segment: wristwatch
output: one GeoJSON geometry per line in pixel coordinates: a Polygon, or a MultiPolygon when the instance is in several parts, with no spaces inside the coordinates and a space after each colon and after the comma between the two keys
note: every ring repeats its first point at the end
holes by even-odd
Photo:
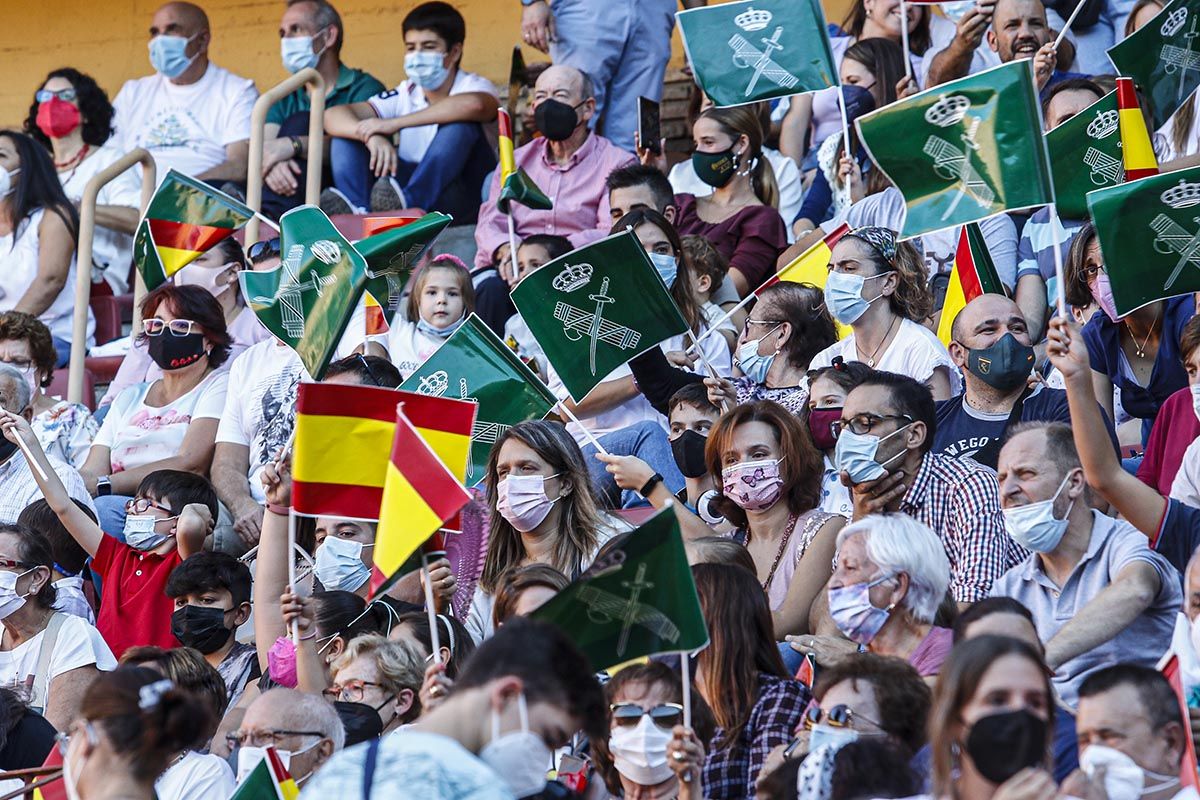
{"type": "Polygon", "coordinates": [[[299,137],[297,136],[290,136],[289,139],[293,149],[293,157],[299,158],[303,152],[303,147],[299,137]]]}
{"type": "Polygon", "coordinates": [[[102,476],[97,479],[96,486],[96,496],[109,496],[112,494],[111,479],[107,476],[102,476]]]}
{"type": "Polygon", "coordinates": [[[654,473],[641,488],[638,493],[645,499],[651,491],[653,491],[654,487],[663,481],[663,476],[658,473],[654,473]]]}

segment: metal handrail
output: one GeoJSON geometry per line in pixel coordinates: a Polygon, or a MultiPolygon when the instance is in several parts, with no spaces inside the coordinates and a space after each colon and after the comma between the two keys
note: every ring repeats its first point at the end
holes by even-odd
{"type": "MultiPolygon", "coordinates": [[[[256,212],[261,212],[263,176],[262,169],[266,117],[271,105],[302,86],[307,85],[311,91],[305,200],[309,204],[317,204],[319,200],[323,157],[325,91],[326,83],[316,68],[304,68],[260,95],[254,105],[252,113],[247,180],[247,205],[256,212]]],[[[245,247],[257,242],[260,220],[256,217],[250,220],[245,229],[245,247]]]]}
{"type": "MultiPolygon", "coordinates": [[[[68,401],[74,403],[82,402],[86,350],[87,324],[91,287],[92,264],[96,206],[100,189],[137,163],[142,165],[142,192],[140,213],[144,214],[156,187],[156,162],[145,148],[135,148],[93,176],[86,185],[80,205],[79,241],[76,268],[75,298],[68,382],[68,401]]],[[[139,314],[138,306],[146,289],[139,270],[135,269],[134,308],[135,329],[139,314]]]]}

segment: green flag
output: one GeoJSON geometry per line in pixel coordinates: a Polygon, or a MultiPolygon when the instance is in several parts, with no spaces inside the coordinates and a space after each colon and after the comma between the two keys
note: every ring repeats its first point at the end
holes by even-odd
{"type": "Polygon", "coordinates": [[[452,221],[451,216],[438,212],[431,212],[408,224],[386,230],[360,240],[354,244],[355,249],[366,259],[368,281],[367,288],[382,306],[387,322],[391,324],[400,301],[404,287],[417,263],[438,236],[452,221]]]}
{"type": "Polygon", "coordinates": [[[553,203],[523,170],[519,168],[505,179],[497,199],[497,208],[503,213],[509,213],[509,202],[516,202],[528,208],[539,210],[548,210],[553,207],[553,203]]]}
{"type": "Polygon", "coordinates": [[[367,262],[318,207],[305,205],[287,212],[280,218],[282,263],[270,272],[241,271],[240,278],[243,295],[256,316],[271,333],[297,351],[313,380],[321,380],[367,283],[367,262]]]}
{"type": "Polygon", "coordinates": [[[693,652],[707,645],[709,638],[674,511],[668,507],[648,519],[642,526],[609,542],[586,572],[530,616],[553,623],[570,635],[597,671],[642,656],[667,652],[693,652]]]}
{"type": "Polygon", "coordinates": [[[838,84],[838,71],[834,62],[821,6],[814,0],[744,0],[681,11],[676,14],[688,59],[699,85],[717,106],[730,106],[824,89],[838,84]]]}
{"type": "Polygon", "coordinates": [[[1118,75],[1130,77],[1149,98],[1154,128],[1161,127],[1182,105],[1200,84],[1200,42],[1195,41],[1200,34],[1200,0],[1172,0],[1147,24],[1107,51],[1118,75]]]}
{"type": "Polygon", "coordinates": [[[860,138],[873,160],[905,197],[906,212],[901,232],[903,239],[982,219],[1010,210],[1045,205],[1053,201],[1053,191],[1042,131],[1038,94],[1028,60],[1012,62],[930,89],[863,116],[856,121],[860,138]]]}
{"type": "Polygon", "coordinates": [[[1122,316],[1157,300],[1200,290],[1200,237],[1196,206],[1200,204],[1200,166],[1149,177],[1089,193],[1087,198],[1090,213],[1096,227],[1117,313],[1122,316]]]}
{"type": "Polygon", "coordinates": [[[483,479],[492,446],[507,429],[521,421],[544,418],[558,401],[534,373],[473,313],[460,328],[401,385],[402,390],[474,401],[478,403],[478,411],[471,438],[471,450],[466,477],[468,486],[483,479]]]}
{"type": "Polygon", "coordinates": [[[1045,135],[1045,139],[1052,170],[1057,209],[1062,216],[1072,219],[1084,219],[1088,216],[1086,194],[1096,189],[1121,184],[1124,179],[1124,174],[1118,116],[1117,92],[1113,91],[1045,135]]]}
{"type": "Polygon", "coordinates": [[[578,403],[615,368],[667,339],[685,332],[688,326],[633,231],[624,231],[583,247],[550,262],[522,278],[511,293],[511,299],[573,399],[578,403]]]}

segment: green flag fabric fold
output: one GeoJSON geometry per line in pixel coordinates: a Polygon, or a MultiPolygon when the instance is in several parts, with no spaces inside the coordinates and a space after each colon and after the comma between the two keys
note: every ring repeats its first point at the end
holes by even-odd
{"type": "Polygon", "coordinates": [[[1052,169],[1056,204],[1059,214],[1069,219],[1084,219],[1088,217],[1086,196],[1088,192],[1122,183],[1124,176],[1118,113],[1117,94],[1115,90],[1044,135],[1052,169]]]}
{"type": "Polygon", "coordinates": [[[403,290],[414,268],[437,237],[452,221],[451,216],[438,212],[432,212],[406,225],[386,230],[360,240],[354,244],[355,248],[364,258],[367,264],[368,289],[381,305],[388,323],[392,322],[399,305],[403,290]]]}
{"type": "Polygon", "coordinates": [[[528,208],[538,210],[550,210],[553,206],[552,202],[523,170],[519,168],[504,181],[497,199],[497,207],[503,214],[509,214],[509,202],[516,202],[528,208]]]}
{"type": "Polygon", "coordinates": [[[1147,24],[1107,51],[1118,75],[1130,77],[1149,99],[1154,129],[1163,126],[1200,85],[1200,34],[1200,0],[1172,0],[1147,24]]]}

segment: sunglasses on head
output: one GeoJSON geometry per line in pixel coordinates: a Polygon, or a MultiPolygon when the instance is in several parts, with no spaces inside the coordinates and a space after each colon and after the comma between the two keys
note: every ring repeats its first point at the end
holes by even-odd
{"type": "Polygon", "coordinates": [[[877,722],[857,713],[847,705],[843,704],[835,705],[826,712],[817,704],[813,701],[805,711],[803,723],[805,728],[810,730],[817,725],[823,722],[831,727],[840,728],[854,728],[854,720],[858,719],[873,725],[877,728],[882,728],[877,722]]]}
{"type": "Polygon", "coordinates": [[[634,703],[619,703],[610,706],[611,717],[614,724],[621,727],[633,727],[638,725],[643,715],[649,715],[652,721],[660,727],[669,730],[682,723],[683,713],[683,707],[675,703],[664,703],[647,710],[634,703]]]}
{"type": "Polygon", "coordinates": [[[250,262],[255,263],[270,257],[279,256],[281,253],[281,246],[280,239],[277,237],[270,239],[256,242],[247,249],[247,257],[250,262]]]}

